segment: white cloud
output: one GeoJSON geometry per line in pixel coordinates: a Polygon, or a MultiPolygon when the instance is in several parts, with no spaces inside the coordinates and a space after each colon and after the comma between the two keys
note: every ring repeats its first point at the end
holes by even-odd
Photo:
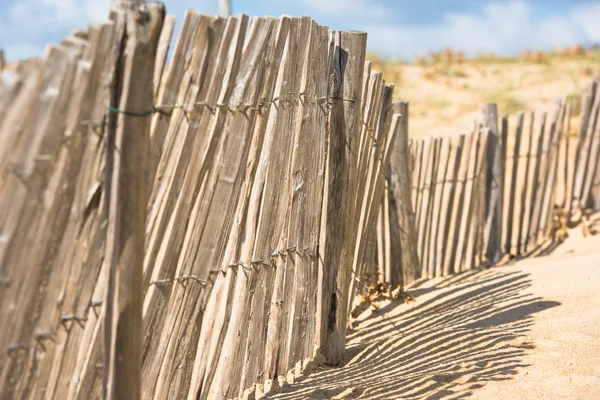
{"type": "Polygon", "coordinates": [[[583,43],[600,41],[600,4],[575,6],[567,15],[556,15],[538,20],[534,20],[529,4],[524,1],[501,2],[488,3],[479,14],[469,13],[447,13],[441,23],[427,26],[408,26],[378,23],[377,21],[367,21],[359,28],[368,32],[370,49],[386,56],[398,56],[411,59],[416,55],[438,50],[447,46],[457,49],[462,49],[471,55],[483,52],[501,54],[515,54],[524,49],[542,49],[546,50],[583,43]]]}
{"type": "Polygon", "coordinates": [[[386,11],[387,7],[377,1],[369,0],[300,0],[299,3],[311,11],[311,16],[320,16],[333,19],[337,18],[350,19],[361,18],[359,19],[386,20],[390,13],[386,11]]]}
{"type": "MultiPolygon", "coordinates": [[[[525,0],[491,0],[487,3],[473,0],[474,4],[482,4],[479,12],[461,12],[445,13],[439,22],[427,25],[400,24],[394,20],[394,13],[390,12],[390,1],[380,0],[255,0],[246,4],[246,0],[233,0],[234,10],[238,7],[263,13],[272,13],[276,9],[314,17],[318,22],[368,32],[370,49],[383,55],[411,59],[418,54],[424,54],[449,46],[456,49],[463,49],[471,55],[481,52],[493,52],[499,54],[515,54],[524,49],[549,49],[600,40],[600,4],[587,2],[573,5],[568,13],[552,15],[541,19],[534,18],[532,5],[525,0]]],[[[106,19],[109,0],[0,0],[5,3],[0,7],[0,47],[4,47],[8,58],[12,60],[33,55],[40,55],[45,44],[51,41],[57,41],[73,27],[83,28],[92,21],[106,19]]],[[[165,0],[168,8],[181,21],[186,6],[205,11],[216,9],[216,0],[165,0]]],[[[408,6],[398,0],[399,6],[408,6]]]]}
{"type": "Polygon", "coordinates": [[[61,36],[74,27],[85,28],[91,21],[107,19],[108,14],[109,1],[99,0],[20,0],[7,7],[7,9],[0,18],[0,25],[1,43],[9,60],[14,60],[34,56],[41,56],[46,43],[59,40],[61,36]]]}

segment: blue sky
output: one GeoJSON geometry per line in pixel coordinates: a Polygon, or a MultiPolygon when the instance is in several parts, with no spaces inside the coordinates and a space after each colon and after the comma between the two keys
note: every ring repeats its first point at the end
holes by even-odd
{"type": "MultiPolygon", "coordinates": [[[[583,43],[600,42],[600,1],[583,0],[336,0],[232,0],[234,13],[242,12],[251,15],[309,15],[319,23],[335,29],[348,29],[368,31],[369,51],[385,56],[411,60],[415,55],[424,54],[449,46],[465,50],[471,56],[485,51],[505,55],[517,54],[524,49],[550,49],[583,43]]],[[[58,41],[74,27],[84,28],[88,23],[106,18],[109,0],[0,0],[0,45],[9,60],[42,55],[46,44],[58,41]]],[[[165,0],[168,13],[176,16],[179,22],[187,8],[210,14],[217,14],[217,0],[165,0]]]]}

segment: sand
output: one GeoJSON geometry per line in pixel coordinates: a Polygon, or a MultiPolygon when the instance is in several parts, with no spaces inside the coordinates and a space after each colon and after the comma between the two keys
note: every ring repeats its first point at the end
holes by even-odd
{"type": "Polygon", "coordinates": [[[467,398],[480,399],[600,399],[600,237],[582,239],[579,229],[575,230],[567,242],[548,256],[526,259],[512,264],[416,284],[409,290],[417,299],[409,304],[382,302],[379,310],[369,310],[362,314],[348,337],[346,364],[341,368],[325,368],[298,379],[279,394],[266,397],[281,399],[400,399],[406,398],[449,399],[467,398]]]}
{"type": "Polygon", "coordinates": [[[471,130],[475,119],[480,116],[479,103],[486,102],[498,104],[499,116],[507,113],[512,115],[519,111],[551,112],[556,99],[571,95],[581,95],[600,71],[598,64],[584,60],[566,60],[558,59],[548,64],[527,64],[519,62],[507,63],[468,63],[461,65],[452,65],[445,73],[443,67],[422,67],[414,64],[408,65],[375,63],[374,68],[384,71],[385,80],[396,83],[394,94],[395,100],[410,100],[410,137],[466,133],[471,130]],[[438,71],[428,75],[433,70],[438,71]]]}

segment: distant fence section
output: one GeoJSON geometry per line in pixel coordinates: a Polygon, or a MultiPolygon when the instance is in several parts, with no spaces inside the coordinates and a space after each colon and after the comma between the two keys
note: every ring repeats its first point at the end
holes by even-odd
{"type": "MultiPolygon", "coordinates": [[[[498,118],[494,105],[482,105],[482,118],[476,122],[474,131],[457,137],[428,137],[409,140],[408,149],[402,144],[401,135],[397,138],[391,154],[391,166],[387,174],[387,191],[381,201],[382,223],[378,225],[378,258],[381,275],[386,282],[410,284],[418,279],[429,279],[536,253],[562,242],[566,235],[566,227],[587,218],[587,211],[600,209],[600,167],[599,93],[597,81],[580,97],[570,97],[560,100],[550,114],[529,112],[498,118]],[[494,172],[489,163],[490,137],[495,130],[498,134],[496,147],[501,168],[494,172]],[[491,219],[490,215],[496,207],[500,207],[496,237],[492,246],[493,228],[486,228],[491,219]],[[500,198],[490,200],[495,185],[499,187],[500,198]]],[[[404,110],[402,118],[408,125],[408,102],[394,104],[404,110]]]]}
{"type": "Polygon", "coordinates": [[[71,34],[61,44],[49,46],[43,60],[22,61],[3,73],[0,82],[0,301],[2,328],[0,332],[0,392],[8,398],[99,398],[106,389],[103,377],[118,387],[130,370],[119,364],[124,354],[136,358],[136,350],[122,347],[139,305],[142,331],[139,366],[141,398],[233,398],[260,384],[261,390],[276,390],[278,377],[301,373],[316,362],[336,365],[343,361],[348,307],[359,269],[372,243],[367,240],[375,228],[385,181],[385,168],[400,121],[392,107],[393,87],[365,61],[366,33],[331,31],[308,18],[215,18],[187,11],[169,64],[165,60],[175,21],[169,16],[162,23],[163,31],[144,46],[133,32],[132,13],[143,22],[145,10],[112,13],[111,20],[71,34]],[[144,262],[136,273],[133,244],[125,239],[139,210],[146,210],[144,262]],[[126,203],[144,192],[149,204],[126,203]],[[127,287],[141,289],[139,303],[127,287]],[[106,366],[105,350],[114,355],[106,366]]]}

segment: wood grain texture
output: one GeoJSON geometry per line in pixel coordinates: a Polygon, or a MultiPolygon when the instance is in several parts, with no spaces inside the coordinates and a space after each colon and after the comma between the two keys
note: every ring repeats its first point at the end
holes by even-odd
{"type": "Polygon", "coordinates": [[[487,262],[494,264],[501,259],[502,253],[501,245],[502,225],[503,180],[502,147],[499,136],[497,106],[494,104],[482,104],[481,109],[485,123],[490,130],[488,137],[487,162],[486,207],[486,221],[484,237],[484,243],[487,262]]]}
{"type": "Polygon", "coordinates": [[[318,316],[316,342],[326,359],[328,364],[337,365],[342,361],[344,352],[346,327],[348,294],[355,243],[356,207],[347,192],[356,185],[359,120],[360,99],[362,86],[362,77],[366,48],[366,34],[353,32],[335,32],[330,39],[334,49],[331,59],[330,76],[328,130],[328,157],[325,176],[324,213],[322,220],[320,248],[324,259],[320,266],[317,310],[318,316]]]}
{"type": "Polygon", "coordinates": [[[391,285],[401,284],[408,285],[420,278],[421,269],[418,251],[415,215],[411,198],[413,192],[410,177],[411,173],[408,147],[409,139],[409,102],[394,102],[395,110],[400,116],[400,124],[390,156],[390,172],[388,198],[390,210],[389,216],[390,224],[390,234],[394,250],[399,244],[400,254],[392,249],[391,271],[388,278],[391,285]]]}
{"type": "Polygon", "coordinates": [[[113,95],[114,102],[110,105],[121,110],[114,132],[108,131],[109,142],[106,170],[107,181],[106,194],[109,207],[106,259],[110,265],[106,301],[104,384],[104,399],[137,399],[141,397],[142,333],[142,304],[143,300],[142,277],[144,257],[144,241],[148,187],[146,179],[147,154],[150,147],[150,116],[132,116],[124,113],[145,113],[153,109],[154,94],[148,83],[152,81],[157,48],[165,12],[163,4],[155,3],[147,6],[131,6],[127,11],[127,42],[123,58],[120,62],[123,67],[122,76],[117,75],[116,88],[122,88],[121,93],[113,95]]]}

